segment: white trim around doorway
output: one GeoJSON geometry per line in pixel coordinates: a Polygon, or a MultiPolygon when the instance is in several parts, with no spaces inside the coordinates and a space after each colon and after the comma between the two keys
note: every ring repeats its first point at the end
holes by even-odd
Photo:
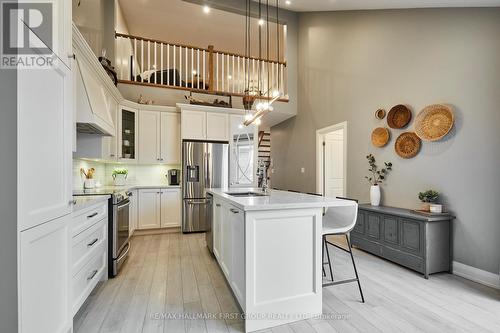
{"type": "Polygon", "coordinates": [[[340,123],[316,130],[316,193],[323,194],[323,184],[322,180],[323,168],[323,159],[322,148],[323,142],[322,138],[324,135],[337,130],[343,129],[343,142],[344,148],[343,157],[344,161],[343,180],[343,189],[344,195],[346,195],[347,179],[347,129],[348,131],[347,121],[345,121],[340,123]]]}

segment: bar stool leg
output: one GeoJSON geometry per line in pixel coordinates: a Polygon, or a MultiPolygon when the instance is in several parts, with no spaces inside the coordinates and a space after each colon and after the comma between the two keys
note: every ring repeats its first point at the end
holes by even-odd
{"type": "Polygon", "coordinates": [[[365,302],[358,274],[354,259],[353,257],[351,244],[349,238],[348,234],[345,234],[347,243],[348,245],[349,251],[351,258],[355,274],[357,282],[361,297],[363,303],[365,302]]]}
{"type": "Polygon", "coordinates": [[[324,248],[325,242],[325,236],[322,236],[322,272],[324,277],[326,277],[326,272],[324,268],[324,264],[325,254],[324,250],[326,249],[324,248]]]}
{"type": "Polygon", "coordinates": [[[326,238],[326,236],[323,237],[324,241],[325,249],[327,256],[328,264],[331,277],[331,281],[334,281],[333,272],[330,257],[328,249],[328,244],[326,238]]]}

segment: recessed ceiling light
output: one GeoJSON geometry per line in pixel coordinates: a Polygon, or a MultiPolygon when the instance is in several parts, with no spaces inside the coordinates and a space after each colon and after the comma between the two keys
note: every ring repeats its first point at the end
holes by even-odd
{"type": "Polygon", "coordinates": [[[258,23],[260,26],[264,25],[264,20],[263,19],[259,19],[258,23]]]}
{"type": "Polygon", "coordinates": [[[285,1],[286,6],[287,5],[290,5],[291,3],[291,1],[287,1],[289,0],[285,1]]]}
{"type": "Polygon", "coordinates": [[[203,7],[203,12],[207,14],[210,13],[210,7],[206,5],[203,7]]]}

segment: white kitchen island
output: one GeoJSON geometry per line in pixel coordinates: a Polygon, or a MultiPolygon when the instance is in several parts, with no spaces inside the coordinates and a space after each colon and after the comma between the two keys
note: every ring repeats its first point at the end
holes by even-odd
{"type": "Polygon", "coordinates": [[[249,332],[272,327],[312,317],[322,313],[322,215],[324,207],[352,206],[356,209],[356,202],[283,191],[270,190],[266,196],[235,196],[227,193],[259,192],[259,189],[239,189],[210,189],[206,191],[213,196],[213,252],[245,316],[245,331],[249,332]]]}

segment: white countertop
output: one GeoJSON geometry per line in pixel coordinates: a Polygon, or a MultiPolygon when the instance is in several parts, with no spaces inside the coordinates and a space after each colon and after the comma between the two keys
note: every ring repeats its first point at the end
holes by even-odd
{"type": "Polygon", "coordinates": [[[73,199],[73,212],[83,209],[98,203],[101,202],[106,202],[110,197],[110,195],[93,195],[89,196],[74,196],[73,199]]]}
{"type": "Polygon", "coordinates": [[[207,190],[207,192],[224,200],[245,211],[258,210],[275,210],[284,209],[307,208],[316,208],[342,206],[352,206],[356,204],[354,201],[331,198],[287,191],[269,190],[267,196],[243,197],[238,197],[229,195],[225,192],[235,193],[234,192],[263,192],[258,188],[212,188],[207,190]]]}

